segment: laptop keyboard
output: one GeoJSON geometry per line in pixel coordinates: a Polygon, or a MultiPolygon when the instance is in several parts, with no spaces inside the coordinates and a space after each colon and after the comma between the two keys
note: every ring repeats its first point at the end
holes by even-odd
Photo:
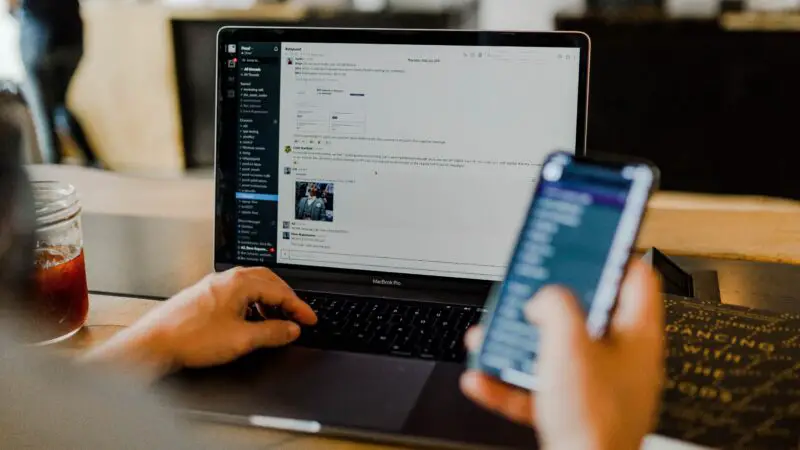
{"type": "Polygon", "coordinates": [[[298,296],[309,304],[318,316],[319,323],[312,327],[304,327],[296,344],[312,348],[338,350],[440,361],[462,362],[467,358],[463,341],[466,330],[479,321],[484,308],[465,306],[329,295],[298,292],[298,296]]]}

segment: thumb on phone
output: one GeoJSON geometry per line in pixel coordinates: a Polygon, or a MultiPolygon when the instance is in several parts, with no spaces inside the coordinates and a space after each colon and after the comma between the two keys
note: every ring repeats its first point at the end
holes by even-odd
{"type": "Polygon", "coordinates": [[[541,338],[540,349],[540,355],[544,358],[552,351],[561,354],[568,354],[574,356],[580,356],[590,348],[591,339],[586,326],[586,315],[573,294],[566,288],[558,286],[548,286],[542,288],[526,306],[524,310],[527,320],[538,327],[541,338]]]}

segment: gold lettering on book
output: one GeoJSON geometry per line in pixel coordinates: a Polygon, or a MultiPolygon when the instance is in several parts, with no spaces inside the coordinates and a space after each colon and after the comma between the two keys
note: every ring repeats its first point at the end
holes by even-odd
{"type": "Polygon", "coordinates": [[[794,402],[787,407],[786,414],[792,416],[796,416],[800,415],[800,402],[794,402]]]}
{"type": "Polygon", "coordinates": [[[718,380],[725,377],[725,371],[721,369],[704,366],[701,364],[695,364],[688,362],[683,362],[683,374],[687,375],[690,374],[700,375],[704,376],[711,377],[718,380]]]}
{"type": "Polygon", "coordinates": [[[725,352],[721,350],[714,350],[688,344],[683,344],[683,349],[685,353],[690,354],[701,355],[707,359],[722,360],[728,362],[740,363],[742,359],[741,355],[725,352]]]}
{"type": "Polygon", "coordinates": [[[734,426],[740,424],[735,418],[718,415],[713,414],[698,408],[683,407],[674,405],[665,405],[664,412],[669,415],[684,421],[688,420],[696,423],[701,426],[713,427],[734,426]]]}
{"type": "Polygon", "coordinates": [[[709,330],[703,331],[705,330],[697,330],[697,336],[698,338],[711,339],[712,337],[712,332],[709,330]]]}
{"type": "Polygon", "coordinates": [[[733,401],[733,394],[729,391],[725,389],[712,386],[700,386],[694,383],[686,381],[682,381],[678,382],[669,378],[665,383],[665,389],[670,390],[675,390],[689,397],[710,400],[719,400],[723,403],[729,403],[733,401]]]}
{"type": "Polygon", "coordinates": [[[756,348],[765,352],[775,352],[775,344],[768,342],[760,342],[756,341],[751,338],[743,338],[723,333],[715,333],[705,330],[695,330],[690,327],[683,327],[673,324],[669,324],[664,328],[667,333],[675,333],[686,336],[695,337],[699,339],[713,340],[715,342],[754,349],[756,348]]]}

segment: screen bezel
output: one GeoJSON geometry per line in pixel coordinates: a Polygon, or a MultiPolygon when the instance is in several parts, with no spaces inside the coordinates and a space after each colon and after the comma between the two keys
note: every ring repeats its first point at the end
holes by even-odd
{"type": "MultiPolygon", "coordinates": [[[[221,82],[226,45],[244,42],[300,42],[458,46],[559,47],[580,49],[578,111],[575,150],[575,156],[580,157],[586,155],[586,138],[588,105],[590,54],[590,39],[586,34],[578,32],[521,32],[426,30],[390,29],[358,29],[279,27],[224,27],[219,30],[217,38],[217,53],[216,112],[217,116],[224,100],[221,82]]],[[[366,286],[381,285],[374,280],[390,280],[393,288],[484,293],[491,287],[493,281],[423,275],[416,275],[348,269],[275,264],[268,267],[291,284],[295,280],[334,281],[338,283],[366,286]]],[[[221,130],[224,125],[215,119],[215,214],[214,271],[223,271],[242,264],[219,260],[220,233],[224,232],[219,221],[227,200],[231,198],[230,189],[225,189],[220,178],[230,175],[235,168],[226,167],[226,158],[221,158],[221,130]]]]}

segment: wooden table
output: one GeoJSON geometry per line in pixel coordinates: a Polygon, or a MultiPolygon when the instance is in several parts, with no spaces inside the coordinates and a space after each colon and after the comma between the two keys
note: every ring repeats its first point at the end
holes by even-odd
{"type": "MultiPolygon", "coordinates": [[[[766,261],[800,262],[800,203],[762,198],[721,198],[673,193],[663,193],[655,196],[639,245],[642,249],[653,245],[677,254],[697,254],[766,261]]],[[[106,214],[134,219],[138,217],[156,217],[191,220],[209,218],[213,210],[213,183],[209,180],[180,180],[170,181],[128,177],[72,167],[34,166],[28,170],[34,179],[62,180],[75,184],[80,193],[86,214],[106,214]]],[[[79,350],[102,342],[158,304],[154,301],[94,294],[92,298],[88,326],[69,343],[70,349],[79,350]]],[[[276,431],[248,429],[219,425],[197,424],[198,432],[207,433],[222,442],[236,442],[268,447],[296,449],[339,448],[362,450],[386,447],[294,435],[276,431]]],[[[655,436],[649,440],[644,448],[657,450],[694,448],[655,436]]]]}

